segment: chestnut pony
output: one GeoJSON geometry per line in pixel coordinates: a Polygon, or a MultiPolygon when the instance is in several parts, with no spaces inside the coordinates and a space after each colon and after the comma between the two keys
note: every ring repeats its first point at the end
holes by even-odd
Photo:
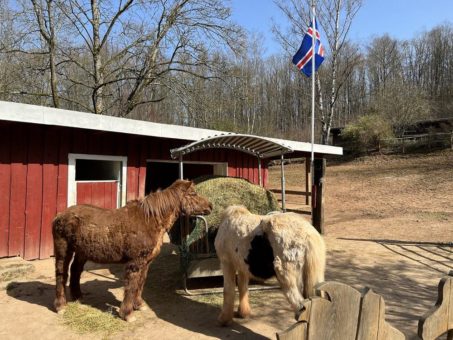
{"type": "Polygon", "coordinates": [[[88,205],[75,205],[58,214],[53,221],[52,230],[54,241],[56,276],[56,296],[54,304],[57,311],[62,311],[66,304],[65,288],[68,277],[68,269],[72,258],[70,282],[70,288],[73,299],[81,299],[80,278],[84,265],[88,260],[98,263],[125,263],[125,282],[124,297],[119,312],[120,317],[127,321],[131,321],[135,319],[132,315],[133,310],[147,309],[141,297],[150,262],[159,254],[164,235],[173,225],[180,214],[192,215],[209,214],[212,209],[211,203],[206,199],[198,195],[195,191],[194,184],[190,181],[178,180],[164,190],[152,193],[140,200],[134,200],[129,202],[122,208],[110,210],[88,205]]]}

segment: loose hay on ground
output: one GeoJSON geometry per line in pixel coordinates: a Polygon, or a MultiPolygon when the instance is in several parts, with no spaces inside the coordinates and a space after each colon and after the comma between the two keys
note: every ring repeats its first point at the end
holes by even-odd
{"type": "Polygon", "coordinates": [[[111,334],[125,329],[126,323],[122,320],[107,312],[103,312],[90,306],[82,305],[76,302],[68,303],[68,304],[63,315],[63,323],[80,333],[98,333],[111,334]]]}

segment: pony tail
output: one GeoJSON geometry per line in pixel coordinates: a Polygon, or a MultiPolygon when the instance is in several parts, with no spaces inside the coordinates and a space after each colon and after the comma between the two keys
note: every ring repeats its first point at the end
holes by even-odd
{"type": "Polygon", "coordinates": [[[314,232],[309,234],[307,238],[307,248],[305,254],[305,262],[303,268],[303,294],[305,298],[313,297],[315,294],[314,286],[324,281],[324,277],[326,262],[326,250],[324,241],[322,237],[318,232],[314,232]]]}

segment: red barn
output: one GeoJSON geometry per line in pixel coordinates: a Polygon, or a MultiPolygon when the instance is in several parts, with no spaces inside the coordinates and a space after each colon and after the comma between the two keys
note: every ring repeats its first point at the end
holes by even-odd
{"type": "MultiPolygon", "coordinates": [[[[47,258],[53,254],[53,242],[51,232],[51,222],[56,213],[73,204],[88,203],[108,208],[114,208],[124,205],[126,201],[140,197],[153,190],[166,187],[178,178],[178,162],[171,159],[170,150],[200,139],[224,133],[218,131],[140,121],[44,107],[0,101],[0,257],[20,256],[26,259],[47,258]]],[[[213,174],[243,177],[258,184],[259,180],[257,158],[250,154],[229,149],[214,149],[195,152],[184,157],[184,178],[194,178],[200,175],[213,174]]],[[[292,148],[294,157],[306,156],[310,151],[310,144],[306,143],[278,140],[292,148]]],[[[320,154],[342,154],[342,148],[319,145],[315,145],[315,153],[320,154]]],[[[263,184],[267,179],[267,162],[262,167],[263,184]]]]}

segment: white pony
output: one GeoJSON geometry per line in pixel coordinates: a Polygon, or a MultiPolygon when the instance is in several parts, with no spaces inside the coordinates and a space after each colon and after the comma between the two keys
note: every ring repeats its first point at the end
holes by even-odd
{"type": "Polygon", "coordinates": [[[233,320],[235,292],[235,278],[238,273],[238,287],[240,300],[238,311],[238,317],[247,318],[251,312],[248,296],[248,286],[250,278],[265,280],[275,275],[279,282],[284,293],[297,317],[304,299],[314,295],[313,286],[324,280],[326,254],[325,245],[321,236],[311,224],[299,215],[294,213],[280,213],[263,216],[252,214],[244,206],[230,206],[224,211],[215,241],[215,247],[222,266],[224,278],[224,295],[223,308],[218,320],[221,325],[228,325],[233,320]]]}

